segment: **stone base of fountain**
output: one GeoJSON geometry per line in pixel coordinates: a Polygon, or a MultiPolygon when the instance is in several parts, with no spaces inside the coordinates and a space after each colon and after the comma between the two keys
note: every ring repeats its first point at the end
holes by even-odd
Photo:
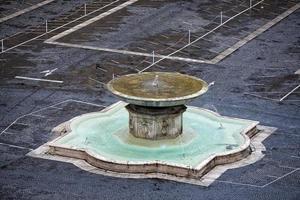
{"type": "Polygon", "coordinates": [[[147,107],[130,104],[125,107],[129,113],[129,133],[138,138],[153,139],[153,140],[162,139],[166,139],[175,138],[181,134],[182,134],[182,113],[186,111],[186,106],[183,105],[170,107],[147,107]]]}
{"type": "Polygon", "coordinates": [[[144,174],[153,173],[157,173],[189,178],[200,178],[217,165],[235,162],[244,158],[251,154],[250,142],[250,138],[258,132],[256,126],[260,122],[241,119],[232,118],[221,116],[211,111],[195,107],[178,107],[174,112],[180,115],[186,109],[183,120],[183,133],[174,138],[159,140],[153,140],[146,138],[138,138],[129,133],[128,121],[129,119],[127,109],[135,109],[122,102],[120,102],[111,106],[100,112],[89,113],[84,115],[79,116],[65,123],[59,128],[62,135],[48,144],[49,149],[48,154],[59,155],[84,160],[91,165],[101,169],[122,173],[140,173],[144,174]],[[223,126],[222,130],[218,127],[221,122],[223,126]]]}

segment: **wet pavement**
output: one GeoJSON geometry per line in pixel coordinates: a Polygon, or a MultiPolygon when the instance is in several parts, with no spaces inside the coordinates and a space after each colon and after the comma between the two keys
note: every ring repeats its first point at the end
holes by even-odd
{"type": "Polygon", "coordinates": [[[102,19],[64,37],[59,39],[58,42],[77,44],[88,46],[123,50],[146,53],[150,53],[154,52],[160,55],[167,55],[184,46],[191,42],[196,41],[192,45],[172,56],[202,60],[210,60],[245,37],[270,20],[274,18],[288,9],[296,5],[297,1],[265,1],[260,4],[256,0],[251,3],[256,6],[236,17],[242,11],[248,8],[249,1],[186,1],[186,2],[170,0],[171,1],[140,1],[129,6],[102,19]],[[201,39],[197,40],[211,30],[219,26],[221,22],[225,24],[211,33],[201,39]],[[226,23],[226,20],[236,16],[234,19],[226,23]]]}
{"type": "Polygon", "coordinates": [[[13,14],[13,13],[27,8],[35,4],[37,4],[43,2],[43,0],[25,0],[27,1],[21,0],[16,1],[10,0],[5,0],[1,2],[0,7],[0,18],[5,17],[5,16],[13,14]]]}
{"type": "MultiPolygon", "coordinates": [[[[300,22],[300,11],[298,10],[276,25],[244,46],[216,65],[196,63],[165,59],[146,71],[174,71],[196,76],[208,82],[215,81],[215,85],[204,95],[190,103],[205,108],[214,108],[223,115],[260,121],[262,125],[277,127],[279,129],[264,141],[267,150],[263,159],[251,165],[227,171],[209,187],[203,187],[162,180],[112,178],[83,171],[71,164],[28,157],[24,154],[55,137],[50,131],[53,127],[80,114],[100,110],[118,100],[103,87],[114,76],[138,72],[153,62],[151,57],[130,55],[45,44],[44,40],[66,29],[49,34],[6,52],[0,55],[0,193],[1,199],[171,199],[297,199],[300,195],[300,137],[299,133],[300,123],[300,89],[281,102],[277,101],[299,84],[299,76],[293,73],[299,69],[300,22]],[[18,79],[14,76],[19,76],[64,81],[59,83],[18,79]],[[57,68],[49,77],[40,72],[57,68]]],[[[185,41],[189,24],[179,21],[184,18],[187,23],[197,24],[196,29],[192,29],[192,37],[198,30],[201,35],[200,27],[208,26],[210,21],[215,15],[210,12],[219,12],[223,5],[231,5],[235,1],[214,1],[215,7],[208,1],[174,1],[141,1],[121,11],[121,17],[116,12],[106,20],[102,20],[62,38],[63,42],[69,42],[114,48],[123,48],[141,52],[143,47],[149,53],[169,47],[186,34],[185,41]],[[201,20],[194,20],[193,14],[201,15],[201,20]],[[153,20],[155,16],[161,18],[162,24],[158,20],[153,20]],[[131,28],[133,33],[123,34],[131,28]],[[209,12],[203,16],[203,10],[209,12]],[[180,33],[171,32],[171,28],[180,33]],[[173,20],[173,24],[166,23],[173,20]]],[[[213,35],[203,38],[200,51],[192,49],[178,56],[205,59],[213,57],[209,52],[218,52],[231,45],[298,1],[271,1],[281,4],[259,14],[260,10],[253,10],[258,16],[253,20],[253,15],[249,13],[223,30],[215,31],[213,35]]],[[[1,25],[1,35],[8,36],[23,29],[23,27],[14,27],[9,24],[22,24],[32,17],[37,25],[41,25],[40,16],[42,11],[36,10],[1,25]]],[[[70,1],[62,7],[63,0],[50,5],[58,11],[52,16],[58,18],[77,6],[82,7],[84,1],[70,1]]],[[[242,6],[236,8],[226,16],[237,12],[242,6]]],[[[236,1],[239,5],[244,2],[236,1]]]]}

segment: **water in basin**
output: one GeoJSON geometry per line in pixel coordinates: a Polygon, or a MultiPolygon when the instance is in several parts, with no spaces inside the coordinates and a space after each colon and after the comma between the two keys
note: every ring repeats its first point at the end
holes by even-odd
{"type": "Polygon", "coordinates": [[[244,120],[240,120],[225,118],[221,118],[206,110],[192,107],[188,107],[186,112],[183,115],[183,134],[176,139],[150,140],[136,138],[128,133],[128,113],[124,106],[127,104],[122,103],[107,112],[103,112],[94,113],[78,117],[72,121],[71,126],[72,132],[64,136],[55,142],[58,145],[70,148],[83,149],[87,149],[105,157],[113,161],[133,162],[138,161],[138,162],[161,161],[168,163],[177,164],[194,167],[211,155],[232,150],[239,147],[245,142],[243,136],[239,133],[249,126],[250,122],[244,120]],[[222,128],[220,128],[220,121],[222,124],[222,128]]]}

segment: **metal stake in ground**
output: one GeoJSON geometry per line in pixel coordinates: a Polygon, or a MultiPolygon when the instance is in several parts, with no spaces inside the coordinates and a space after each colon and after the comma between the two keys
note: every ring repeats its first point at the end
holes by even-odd
{"type": "Polygon", "coordinates": [[[45,25],[46,33],[48,33],[48,21],[46,19],[45,25]]]}
{"type": "Polygon", "coordinates": [[[1,52],[4,52],[4,40],[2,38],[1,43],[1,52]]]}
{"type": "Polygon", "coordinates": [[[189,29],[188,38],[188,44],[192,43],[191,42],[191,31],[189,29]]]}
{"type": "Polygon", "coordinates": [[[220,23],[223,24],[223,12],[221,10],[220,15],[220,23]]]}
{"type": "Polygon", "coordinates": [[[152,55],[152,63],[156,62],[155,61],[155,52],[153,50],[152,55]]]}
{"type": "Polygon", "coordinates": [[[84,15],[86,16],[87,15],[86,4],[84,4],[84,15]]]}

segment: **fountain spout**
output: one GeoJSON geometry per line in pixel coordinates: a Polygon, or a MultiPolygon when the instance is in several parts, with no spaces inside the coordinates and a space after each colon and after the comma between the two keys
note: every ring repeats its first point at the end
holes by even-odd
{"type": "Polygon", "coordinates": [[[155,75],[154,81],[152,83],[153,88],[154,87],[158,87],[158,75],[155,75]]]}
{"type": "Polygon", "coordinates": [[[214,85],[215,83],[215,81],[214,81],[210,83],[209,82],[208,87],[209,87],[214,85]]]}

